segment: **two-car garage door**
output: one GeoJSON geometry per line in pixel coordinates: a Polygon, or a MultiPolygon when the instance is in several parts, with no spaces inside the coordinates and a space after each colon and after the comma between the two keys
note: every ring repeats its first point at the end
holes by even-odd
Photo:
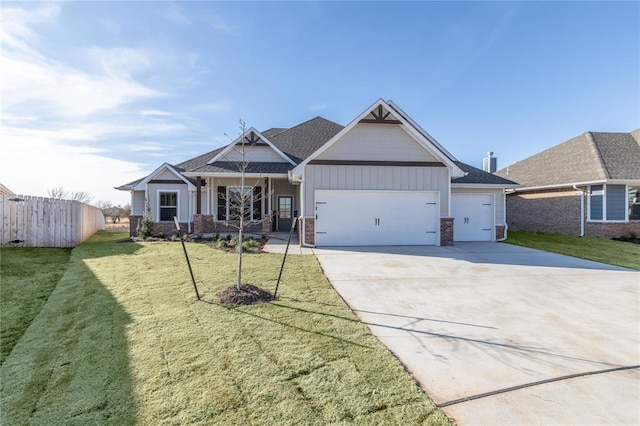
{"type": "Polygon", "coordinates": [[[355,246],[388,245],[436,245],[439,234],[440,215],[439,192],[397,191],[326,190],[315,190],[315,228],[316,246],[355,246]]]}

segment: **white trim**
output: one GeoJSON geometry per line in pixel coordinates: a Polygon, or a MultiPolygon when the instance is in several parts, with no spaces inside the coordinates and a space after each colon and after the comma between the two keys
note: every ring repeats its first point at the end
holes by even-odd
{"type": "Polygon", "coordinates": [[[169,164],[165,162],[146,177],[136,185],[133,188],[133,190],[143,190],[143,184],[146,189],[146,185],[155,177],[161,173],[164,169],[168,170],[181,180],[188,186],[188,190],[195,190],[196,188],[185,176],[176,170],[169,164]]]}
{"type": "Polygon", "coordinates": [[[550,189],[564,188],[566,187],[573,188],[573,186],[579,186],[604,185],[608,184],[617,185],[628,184],[626,185],[640,186],[640,180],[628,179],[604,179],[602,180],[587,181],[557,184],[525,187],[521,186],[515,189],[515,192],[522,192],[539,190],[550,189]]]}
{"type": "Polygon", "coordinates": [[[370,112],[379,106],[383,106],[396,119],[402,123],[401,128],[412,137],[428,152],[445,163],[448,167],[452,176],[456,177],[460,177],[464,176],[464,172],[451,160],[447,152],[441,149],[439,144],[435,144],[422,133],[415,128],[408,120],[381,98],[359,115],[338,133],[293,169],[292,173],[301,174],[304,172],[304,167],[311,161],[319,156],[338,141],[342,138],[358,124],[360,120],[368,116],[370,112]]]}
{"type": "Polygon", "coordinates": [[[289,163],[295,166],[296,164],[293,160],[286,155],[265,137],[258,131],[253,127],[251,127],[230,144],[226,147],[219,153],[206,163],[211,164],[225,157],[237,145],[241,142],[243,136],[245,137],[253,132],[276,152],[278,155],[289,163]]]}
{"type": "MultiPolygon", "coordinates": [[[[160,201],[160,193],[176,193],[176,211],[178,222],[181,222],[180,205],[180,190],[170,189],[157,189],[157,203],[156,208],[157,218],[156,222],[170,222],[161,220],[160,208],[162,207],[160,201]]],[[[169,220],[173,222],[173,219],[169,220]]],[[[164,207],[169,207],[168,205],[164,207]]]]}

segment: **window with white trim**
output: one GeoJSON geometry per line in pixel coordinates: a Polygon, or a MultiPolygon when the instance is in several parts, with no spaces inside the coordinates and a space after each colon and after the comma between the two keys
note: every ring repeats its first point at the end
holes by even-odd
{"type": "Polygon", "coordinates": [[[159,192],[159,211],[160,221],[173,221],[173,218],[178,216],[178,192],[159,192]]]}
{"type": "Polygon", "coordinates": [[[640,187],[633,187],[629,186],[628,189],[628,209],[629,220],[640,220],[640,187]]]}
{"type": "Polygon", "coordinates": [[[239,220],[241,207],[244,203],[244,220],[262,220],[262,189],[260,186],[252,187],[240,187],[228,186],[230,187],[218,186],[218,220],[239,220]]]}
{"type": "Polygon", "coordinates": [[[608,221],[619,222],[627,220],[627,211],[629,208],[626,185],[591,185],[589,188],[589,220],[594,221],[608,221]]]}

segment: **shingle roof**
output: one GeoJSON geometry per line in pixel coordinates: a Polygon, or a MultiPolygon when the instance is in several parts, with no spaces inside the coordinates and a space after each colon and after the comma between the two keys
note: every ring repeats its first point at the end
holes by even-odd
{"type": "Polygon", "coordinates": [[[451,183],[483,184],[494,185],[517,185],[516,182],[495,175],[456,160],[455,164],[467,174],[464,177],[452,179],[451,183]]]}
{"type": "MultiPolygon", "coordinates": [[[[288,163],[252,162],[247,165],[245,172],[248,173],[262,173],[267,174],[280,173],[286,173],[295,166],[288,163]]],[[[190,169],[189,171],[195,173],[199,172],[204,173],[239,173],[238,163],[232,162],[223,162],[217,161],[212,164],[206,164],[194,169],[190,169]]]]}
{"type": "Polygon", "coordinates": [[[498,171],[496,175],[504,177],[517,182],[526,187],[530,187],[567,184],[615,179],[640,179],[640,145],[631,133],[619,133],[588,132],[511,165],[498,171]]]}
{"type": "Polygon", "coordinates": [[[318,149],[345,127],[319,116],[286,130],[270,138],[271,142],[291,158],[294,162],[299,163],[318,149]]]}
{"type": "MultiPolygon", "coordinates": [[[[288,129],[284,128],[271,128],[261,132],[274,145],[298,164],[313,153],[343,129],[342,125],[336,123],[319,116],[288,129]]],[[[227,147],[221,147],[172,166],[181,173],[238,173],[237,164],[232,162],[217,162],[213,164],[206,163],[227,147]]],[[[455,162],[467,175],[461,178],[453,179],[452,183],[492,184],[499,185],[514,185],[512,181],[488,173],[463,163],[455,162]]],[[[249,163],[248,173],[283,174],[295,167],[286,162],[273,163],[249,163]]],[[[116,189],[131,189],[145,178],[141,178],[133,182],[121,186],[116,189]]]]}

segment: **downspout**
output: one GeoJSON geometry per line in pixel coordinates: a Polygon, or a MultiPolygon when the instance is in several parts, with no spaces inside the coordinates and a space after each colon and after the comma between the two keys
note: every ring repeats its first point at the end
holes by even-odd
{"type": "Polygon", "coordinates": [[[581,196],[580,201],[580,211],[581,215],[580,220],[581,218],[580,233],[579,237],[583,237],[585,233],[584,208],[585,195],[586,191],[579,188],[574,184],[573,187],[575,190],[580,191],[581,196]]]}
{"type": "Polygon", "coordinates": [[[507,238],[508,226],[506,218],[506,202],[507,190],[503,190],[503,215],[504,233],[503,238],[497,239],[496,238],[496,242],[501,242],[506,240],[507,238]]]}

